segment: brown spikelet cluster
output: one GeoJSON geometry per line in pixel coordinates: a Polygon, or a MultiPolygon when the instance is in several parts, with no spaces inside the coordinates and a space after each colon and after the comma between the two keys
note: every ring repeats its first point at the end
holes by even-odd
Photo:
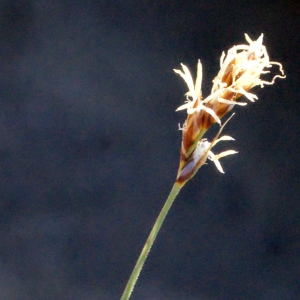
{"type": "Polygon", "coordinates": [[[198,60],[196,81],[194,81],[188,68],[182,64],[182,70],[173,70],[183,78],[188,87],[188,91],[186,95],[187,100],[185,104],[179,107],[177,110],[187,109],[188,116],[182,128],[182,140],[180,162],[177,178],[177,182],[185,182],[190,179],[205,162],[208,158],[215,163],[220,172],[224,172],[218,160],[224,156],[236,153],[235,151],[229,150],[216,155],[211,152],[212,147],[221,140],[233,140],[233,138],[226,136],[222,138],[218,139],[219,135],[225,124],[221,128],[214,140],[210,143],[202,138],[206,131],[216,122],[221,124],[221,118],[236,105],[244,106],[248,103],[237,101],[242,95],[252,102],[258,99],[256,95],[249,92],[251,88],[258,85],[262,87],[266,84],[273,84],[276,77],[285,78],[281,63],[270,61],[266,48],[263,44],[263,33],[256,41],[252,41],[246,33],[245,37],[249,45],[237,45],[228,50],[227,54],[223,53],[220,60],[220,70],[213,82],[213,86],[210,95],[203,99],[201,90],[202,74],[202,66],[200,60],[198,60]],[[261,79],[262,74],[269,73],[268,69],[274,65],[278,65],[281,75],[275,75],[271,81],[266,81],[261,79]]]}

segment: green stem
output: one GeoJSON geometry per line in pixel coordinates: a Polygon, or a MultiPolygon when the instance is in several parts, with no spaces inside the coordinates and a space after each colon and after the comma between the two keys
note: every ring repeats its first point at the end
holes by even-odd
{"type": "Polygon", "coordinates": [[[133,290],[144,264],[153,244],[166,216],[179,192],[185,183],[181,183],[175,182],[169,195],[150,233],[142,250],[134,268],[129,279],[125,289],[122,295],[121,300],[128,300],[133,290]]]}

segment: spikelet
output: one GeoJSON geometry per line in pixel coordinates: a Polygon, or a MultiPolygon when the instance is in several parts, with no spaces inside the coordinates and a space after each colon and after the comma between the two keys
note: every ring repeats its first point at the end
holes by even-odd
{"type": "Polygon", "coordinates": [[[228,150],[216,156],[210,150],[215,144],[225,124],[221,128],[214,140],[210,143],[205,140],[201,140],[206,131],[216,122],[221,125],[221,118],[227,113],[236,105],[244,106],[248,103],[236,101],[242,96],[245,96],[250,102],[254,102],[258,98],[255,94],[248,92],[252,87],[257,86],[272,85],[276,78],[285,78],[283,69],[280,63],[270,61],[266,48],[263,44],[263,33],[256,41],[252,41],[246,33],[245,38],[249,45],[237,45],[228,50],[227,55],[223,52],[220,61],[220,70],[213,82],[213,86],[210,95],[203,99],[201,90],[202,74],[202,66],[199,59],[198,63],[195,83],[188,68],[182,63],[182,70],[173,70],[183,78],[189,88],[186,94],[186,103],[180,106],[176,111],[186,109],[188,114],[187,118],[182,127],[182,140],[180,162],[177,178],[177,182],[185,182],[195,175],[196,171],[204,164],[207,158],[213,160],[220,171],[224,171],[219,163],[218,159],[224,156],[236,153],[234,150],[228,150]],[[261,80],[261,75],[269,73],[268,69],[274,65],[278,65],[281,75],[275,75],[271,81],[261,80]]]}

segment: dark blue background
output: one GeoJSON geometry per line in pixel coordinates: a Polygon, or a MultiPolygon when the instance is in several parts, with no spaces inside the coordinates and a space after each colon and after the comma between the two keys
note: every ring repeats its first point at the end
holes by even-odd
{"type": "Polygon", "coordinates": [[[255,40],[262,33],[271,59],[283,63],[287,78],[263,89],[255,88],[260,100],[243,108],[235,107],[236,114],[224,131],[237,141],[223,144],[224,149],[235,148],[240,154],[223,159],[224,175],[218,172],[212,163],[202,168],[191,182],[186,185],[173,206],[159,235],[133,294],[132,300],[189,300],[258,299],[265,300],[300,299],[299,118],[299,54],[300,6],[294,1],[123,1],[3,1],[0,6],[0,218],[0,300],[43,300],[47,299],[88,300],[110,300],[119,298],[150,229],[171,188],[177,172],[181,135],[177,124],[185,121],[185,112],[176,113],[175,109],[184,102],[185,84],[173,71],[182,62],[194,70],[199,57],[203,64],[203,92],[206,96],[211,88],[211,82],[218,70],[221,53],[236,44],[244,43],[245,31],[255,40]]]}

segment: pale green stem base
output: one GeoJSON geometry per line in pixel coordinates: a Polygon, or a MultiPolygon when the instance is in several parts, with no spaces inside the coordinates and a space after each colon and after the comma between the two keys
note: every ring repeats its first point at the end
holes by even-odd
{"type": "Polygon", "coordinates": [[[121,300],[128,300],[132,292],[148,255],[165,218],[181,188],[183,187],[184,183],[179,183],[175,182],[169,195],[150,233],[142,250],[134,268],[129,279],[125,289],[122,295],[121,300]]]}

